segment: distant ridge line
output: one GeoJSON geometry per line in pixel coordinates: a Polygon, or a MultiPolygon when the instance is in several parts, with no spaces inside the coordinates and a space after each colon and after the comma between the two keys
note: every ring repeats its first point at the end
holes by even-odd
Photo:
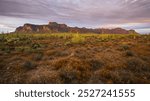
{"type": "Polygon", "coordinates": [[[28,24],[30,23],[24,24],[24,25],[17,28],[16,28],[15,32],[18,33],[88,33],[103,34],[136,34],[138,33],[134,30],[128,30],[121,28],[107,29],[103,28],[99,28],[91,29],[93,28],[88,28],[82,27],[84,28],[74,27],[69,27],[68,25],[64,24],[59,24],[56,22],[50,22],[46,25],[42,25],[28,24]]]}

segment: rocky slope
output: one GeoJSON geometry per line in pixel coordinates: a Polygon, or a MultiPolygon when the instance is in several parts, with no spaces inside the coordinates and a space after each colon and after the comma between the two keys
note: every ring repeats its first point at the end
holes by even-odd
{"type": "Polygon", "coordinates": [[[25,33],[57,33],[61,32],[61,33],[65,32],[76,33],[89,33],[104,34],[102,33],[109,34],[131,34],[131,33],[133,34],[138,33],[133,30],[126,30],[121,28],[109,29],[98,28],[96,29],[83,28],[75,27],[70,27],[65,24],[59,24],[55,22],[49,22],[49,24],[45,25],[40,25],[28,24],[24,24],[24,26],[21,26],[17,28],[15,32],[20,33],[18,32],[25,33]]]}

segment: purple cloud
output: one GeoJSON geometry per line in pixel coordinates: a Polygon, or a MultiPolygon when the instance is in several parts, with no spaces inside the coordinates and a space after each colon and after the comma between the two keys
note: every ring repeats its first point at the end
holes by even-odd
{"type": "MultiPolygon", "coordinates": [[[[121,25],[125,28],[144,29],[150,28],[150,15],[149,10],[150,12],[150,0],[0,0],[0,18],[5,17],[9,19],[10,18],[15,18],[19,20],[17,25],[10,23],[15,27],[23,23],[27,23],[24,21],[28,21],[30,23],[45,23],[49,21],[54,21],[62,23],[65,23],[71,26],[75,26],[84,27],[82,26],[89,27],[102,27],[108,25],[121,25]],[[139,23],[137,24],[131,24],[129,23],[139,23]],[[128,23],[128,27],[126,27],[127,25],[128,23]],[[146,26],[144,25],[147,24],[146,26]],[[125,27],[123,26],[126,25],[125,27]]],[[[8,19],[5,21],[0,21],[0,24],[10,24],[8,19]]],[[[1,30],[3,28],[1,27],[0,27],[1,30]]],[[[16,23],[15,20],[14,23],[16,23]]]]}

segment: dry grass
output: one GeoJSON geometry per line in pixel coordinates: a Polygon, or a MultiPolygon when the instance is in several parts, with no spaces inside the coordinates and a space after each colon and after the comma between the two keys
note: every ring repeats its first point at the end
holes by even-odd
{"type": "Polygon", "coordinates": [[[106,84],[111,83],[131,84],[132,83],[150,83],[150,35],[129,35],[101,34],[103,35],[95,34],[79,34],[67,33],[63,34],[57,33],[52,34],[16,34],[0,35],[0,83],[44,83],[48,84],[55,83],[63,84],[86,83],[93,83],[95,84],[102,83],[106,84]]]}

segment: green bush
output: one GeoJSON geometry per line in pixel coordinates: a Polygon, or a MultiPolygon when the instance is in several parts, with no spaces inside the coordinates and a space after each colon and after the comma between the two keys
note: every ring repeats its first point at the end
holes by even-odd
{"type": "Polygon", "coordinates": [[[84,37],[78,34],[74,34],[72,37],[71,42],[77,44],[84,43],[85,39],[84,37]]]}
{"type": "Polygon", "coordinates": [[[72,42],[68,41],[63,44],[66,46],[68,46],[72,44],[70,43],[72,42]]]}
{"type": "Polygon", "coordinates": [[[37,43],[33,43],[31,47],[34,49],[37,49],[41,47],[41,45],[37,43]]]}

